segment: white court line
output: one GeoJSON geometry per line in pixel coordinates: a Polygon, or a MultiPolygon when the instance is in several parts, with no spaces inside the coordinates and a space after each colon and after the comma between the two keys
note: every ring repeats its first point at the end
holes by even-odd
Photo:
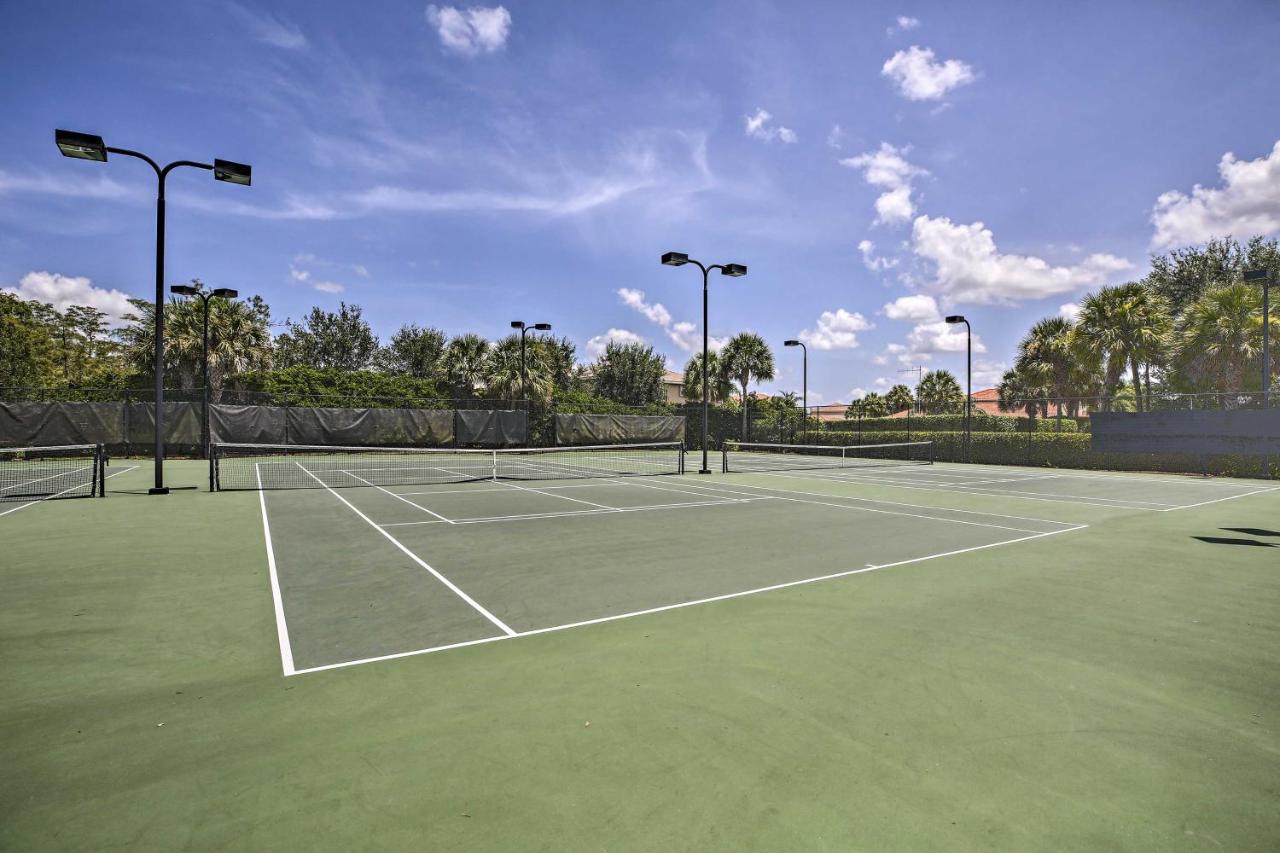
{"type": "MultiPolygon", "coordinates": [[[[42,482],[48,480],[80,473],[87,470],[92,470],[92,465],[78,468],[65,470],[48,476],[36,478],[18,483],[0,490],[0,493],[14,489],[26,488],[35,483],[42,482]]],[[[84,483],[79,483],[56,494],[61,494],[72,489],[81,487],[84,483]]]]}
{"type": "Polygon", "coordinates": [[[1280,487],[1257,489],[1257,490],[1240,494],[1232,495],[1216,499],[1180,506],[1175,506],[1157,511],[1164,512],[1174,511],[1207,505],[1263,493],[1278,491],[1280,487]]]}
{"type": "Polygon", "coordinates": [[[268,563],[270,584],[273,600],[281,658],[284,675],[289,676],[296,673],[293,655],[284,612],[282,598],[266,504],[265,492],[261,484],[261,474],[259,466],[255,463],[255,476],[258,482],[258,489],[268,563]]]}
{"type": "Polygon", "coordinates": [[[404,554],[446,586],[507,635],[513,636],[516,632],[482,606],[449,579],[428,564],[412,551],[367,516],[336,491],[313,474],[306,471],[313,479],[394,545],[404,554]]]}
{"type": "MultiPolygon", "coordinates": [[[[851,496],[809,492],[766,486],[759,486],[737,483],[738,487],[758,490],[796,494],[867,503],[881,504],[952,513],[970,514],[996,518],[1001,518],[1064,526],[1072,526],[1077,523],[1038,518],[927,505],[919,505],[902,502],[851,496]]],[[[725,486],[703,485],[699,484],[691,487],[708,490],[696,494],[725,494],[750,495],[754,493],[738,491],[725,486]]],[[[940,517],[895,512],[889,514],[897,514],[946,522],[951,521],[958,523],[975,523],[940,517]]],[[[1022,528],[1005,527],[1000,525],[983,525],[996,528],[1030,532],[1022,528]]],[[[794,477],[778,474],[789,479],[811,479],[804,477],[794,477]]],[[[872,512],[888,512],[883,510],[867,509],[872,512]]],[[[846,507],[852,509],[865,509],[861,507],[846,507]]],[[[798,501],[804,503],[818,503],[809,501],[798,501]]],[[[652,488],[661,488],[656,486],[648,486],[652,488]]]]}
{"type": "Polygon", "coordinates": [[[794,581],[790,581],[746,590],[570,623],[518,632],[505,636],[498,636],[324,665],[299,670],[294,674],[308,674],[421,655],[504,640],[541,635],[712,603],[836,579],[946,557],[998,547],[1083,529],[1089,525],[1079,525],[1074,527],[1042,533],[888,563],[862,567],[794,581]]]}
{"type": "MultiPolygon", "coordinates": [[[[383,487],[375,484],[345,469],[340,472],[345,474],[369,486],[373,487],[442,521],[451,524],[455,523],[450,519],[437,513],[383,487]]],[[[327,488],[330,488],[321,481],[313,474],[299,463],[299,467],[327,488]]]]}
{"type": "MultiPolygon", "coordinates": [[[[1235,488],[1248,488],[1246,484],[1235,478],[1208,478],[1200,474],[1172,475],[1162,472],[1126,474],[1117,472],[1103,472],[1091,473],[1077,469],[1066,469],[1052,468],[1056,476],[1061,478],[1095,480],[1124,480],[1148,483],[1159,483],[1181,485],[1235,488]]],[[[1039,467],[1015,466],[1003,466],[980,463],[973,463],[972,468],[979,468],[994,472],[1002,472],[1010,469],[1029,472],[1046,469],[1039,467]]],[[[967,466],[969,463],[935,463],[944,466],[967,466]]]]}
{"type": "Polygon", "coordinates": [[[545,496],[587,505],[595,507],[602,510],[613,511],[618,511],[620,508],[558,494],[539,490],[538,488],[520,486],[504,481],[497,481],[501,485],[524,492],[540,494],[545,496]]]}
{"type": "MultiPolygon", "coordinates": [[[[811,471],[805,476],[780,472],[759,473],[760,476],[779,477],[789,479],[812,479],[868,485],[881,485],[891,488],[960,494],[966,494],[993,497],[1009,496],[1009,492],[985,492],[974,490],[968,491],[940,484],[933,486],[917,485],[881,480],[875,480],[845,475],[834,476],[825,471],[811,471]]],[[[1098,503],[1093,501],[1065,498],[1033,497],[1018,494],[1018,499],[1044,502],[1061,503],[1136,511],[1153,512],[1164,510],[1140,506],[1125,506],[1108,503],[1098,503]]]]}
{"type": "MultiPolygon", "coordinates": [[[[952,491],[966,491],[977,494],[1025,496],[1032,496],[1046,498],[1056,498],[1060,496],[1050,493],[1042,493],[1010,489],[1000,489],[970,486],[962,482],[945,484],[952,491]]],[[[1148,501],[1138,499],[1118,498],[1109,498],[1097,496],[1087,496],[1090,501],[1104,501],[1110,503],[1137,504],[1145,504],[1155,508],[1177,506],[1166,502],[1148,501]]],[[[844,476],[849,472],[835,469],[815,469],[824,474],[844,476]]],[[[877,481],[896,486],[896,482],[885,479],[877,481]]]]}
{"type": "MultiPolygon", "coordinates": [[[[662,510],[666,509],[732,505],[769,500],[774,500],[773,496],[757,496],[743,499],[711,500],[622,507],[606,509],[575,510],[454,519],[453,524],[460,525],[553,518],[564,518],[584,516],[599,517],[621,513],[662,510]]],[[[396,522],[379,525],[383,527],[416,526],[441,523],[434,520],[411,522],[396,522]]]]}
{"type": "MultiPolygon", "coordinates": [[[[31,506],[48,500],[55,499],[62,494],[75,488],[79,488],[82,484],[78,484],[54,495],[48,498],[43,498],[23,504],[17,507],[0,512],[0,517],[14,513],[31,506]]],[[[106,476],[104,480],[126,473],[135,469],[140,466],[134,465],[106,476]]]]}

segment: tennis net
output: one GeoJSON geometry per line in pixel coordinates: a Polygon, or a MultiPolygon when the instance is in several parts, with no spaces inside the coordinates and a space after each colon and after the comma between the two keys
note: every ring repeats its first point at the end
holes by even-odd
{"type": "Polygon", "coordinates": [[[774,444],[726,441],[722,447],[723,471],[727,473],[779,470],[859,468],[904,465],[933,464],[933,441],[925,441],[845,446],[774,444]]]}
{"type": "Polygon", "coordinates": [[[105,454],[101,445],[65,445],[59,446],[16,448],[0,448],[0,501],[29,501],[60,498],[104,496],[105,454]]]}
{"type": "Polygon", "coordinates": [[[286,445],[213,444],[210,452],[210,475],[214,490],[329,488],[368,486],[428,485],[487,480],[551,480],[683,473],[684,455],[682,442],[516,449],[376,448],[286,445]]]}

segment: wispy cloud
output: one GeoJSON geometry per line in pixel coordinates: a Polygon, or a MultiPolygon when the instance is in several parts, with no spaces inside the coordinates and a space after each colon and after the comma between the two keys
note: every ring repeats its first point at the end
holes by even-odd
{"type": "Polygon", "coordinates": [[[247,26],[254,38],[261,42],[286,50],[300,50],[309,46],[305,36],[297,26],[283,18],[266,11],[252,10],[233,2],[228,2],[227,7],[247,26]]]}
{"type": "Polygon", "coordinates": [[[746,136],[768,142],[776,140],[786,144],[795,144],[798,140],[798,136],[793,130],[787,127],[773,124],[773,116],[767,111],[759,107],[754,115],[744,116],[746,136]]]}
{"type": "Polygon", "coordinates": [[[509,36],[512,22],[511,14],[503,6],[491,7],[471,7],[464,9],[448,6],[441,7],[430,4],[426,11],[426,19],[437,31],[441,44],[447,51],[470,57],[501,50],[505,45],[509,36]]]}
{"type": "Polygon", "coordinates": [[[38,171],[30,171],[20,175],[0,169],[0,195],[25,193],[108,200],[120,200],[143,197],[141,191],[118,183],[100,172],[93,172],[92,167],[99,164],[86,164],[91,168],[80,174],[69,171],[65,174],[55,175],[38,171]]]}

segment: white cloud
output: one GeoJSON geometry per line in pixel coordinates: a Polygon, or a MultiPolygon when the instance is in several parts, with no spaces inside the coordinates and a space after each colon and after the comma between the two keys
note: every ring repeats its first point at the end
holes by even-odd
{"type": "Polygon", "coordinates": [[[587,341],[586,352],[591,359],[599,358],[604,352],[609,342],[623,345],[637,343],[643,344],[647,341],[641,336],[626,329],[611,328],[602,335],[594,336],[587,341]]]}
{"type": "Polygon", "coordinates": [[[994,387],[998,385],[1004,373],[1008,368],[1004,362],[993,362],[981,359],[974,362],[972,380],[975,393],[981,390],[994,387]]]}
{"type": "Polygon", "coordinates": [[[933,50],[912,45],[909,49],[897,51],[882,67],[882,75],[892,79],[903,97],[914,101],[939,99],[957,87],[971,82],[976,78],[972,67],[962,61],[954,59],[937,62],[933,50]]]}
{"type": "Polygon", "coordinates": [[[332,294],[343,293],[346,289],[343,284],[330,280],[315,280],[312,271],[298,266],[297,263],[306,263],[323,267],[331,267],[343,266],[334,262],[325,260],[308,253],[300,253],[294,257],[294,262],[289,264],[289,279],[294,282],[309,285],[316,291],[332,294]]]}
{"type": "Polygon", "coordinates": [[[775,139],[788,144],[795,144],[798,140],[796,133],[791,129],[784,126],[772,124],[773,116],[766,110],[758,108],[755,114],[750,116],[744,116],[745,124],[745,132],[747,136],[769,142],[775,139]]]}
{"type": "Polygon", "coordinates": [[[94,174],[90,168],[90,174],[78,174],[52,175],[42,172],[31,172],[20,175],[0,170],[0,195],[15,193],[43,194],[76,198],[109,199],[122,199],[135,195],[133,191],[99,172],[94,174]]]}
{"type": "Polygon", "coordinates": [[[1162,248],[1204,242],[1210,238],[1231,235],[1244,238],[1280,233],[1280,141],[1277,141],[1269,154],[1252,161],[1238,160],[1231,151],[1223,155],[1218,166],[1221,183],[1219,189],[1195,185],[1189,196],[1177,190],[1168,191],[1158,197],[1151,218],[1156,230],[1152,241],[1153,247],[1162,248]]]}
{"type": "Polygon", "coordinates": [[[865,266],[873,272],[880,272],[898,266],[898,260],[893,258],[875,256],[875,245],[872,241],[864,239],[857,244],[865,266]]]}
{"type": "MultiPolygon", "coordinates": [[[[701,351],[701,338],[698,326],[692,322],[684,321],[674,322],[670,312],[660,303],[651,303],[647,301],[645,293],[637,289],[621,288],[616,292],[622,302],[662,328],[672,342],[684,352],[701,351]]],[[[708,348],[717,352],[728,340],[708,335],[708,348]]]]}
{"type": "Polygon", "coordinates": [[[921,23],[919,19],[909,16],[903,16],[901,15],[896,18],[896,28],[901,31],[905,31],[915,29],[919,27],[921,23]]]}
{"type": "MultiPolygon", "coordinates": [[[[966,349],[966,330],[963,324],[948,324],[943,319],[931,322],[924,322],[915,326],[907,338],[905,357],[918,359],[940,353],[964,353],[966,349]]],[[[986,348],[979,335],[972,335],[972,348],[975,353],[985,352],[986,348]]]]}
{"type": "Polygon", "coordinates": [[[1058,312],[1058,316],[1074,323],[1078,320],[1081,309],[1081,304],[1068,302],[1059,306],[1058,312]]]}
{"type": "Polygon", "coordinates": [[[904,157],[910,149],[906,147],[900,149],[887,142],[882,142],[879,149],[853,157],[840,160],[841,165],[861,170],[867,184],[887,190],[875,202],[877,214],[876,223],[888,224],[906,222],[916,211],[911,195],[913,179],[929,174],[926,170],[911,163],[904,157]]]}
{"type": "Polygon", "coordinates": [[[346,290],[345,286],[339,283],[330,281],[318,281],[312,287],[317,291],[332,294],[342,293],[346,290]]]}
{"type": "Polygon", "coordinates": [[[304,34],[291,22],[265,11],[253,11],[235,3],[228,3],[228,8],[245,23],[257,40],[282,49],[297,50],[305,48],[308,43],[304,34]]]}
{"type": "Polygon", "coordinates": [[[1039,298],[1104,283],[1114,273],[1133,268],[1129,261],[1107,254],[1092,254],[1079,264],[1068,266],[1053,266],[1039,257],[999,253],[992,234],[981,222],[957,225],[944,216],[936,219],[923,214],[913,222],[912,249],[917,256],[934,264],[935,275],[930,287],[956,303],[1007,303],[1039,298]]]}
{"type": "Polygon", "coordinates": [[[827,137],[826,142],[827,146],[838,150],[843,147],[843,143],[847,135],[839,124],[834,124],[827,137]]]}
{"type": "Polygon", "coordinates": [[[370,274],[367,268],[361,264],[356,264],[351,266],[354,273],[363,278],[369,278],[370,274]]]}
{"type": "Polygon", "coordinates": [[[505,6],[489,7],[471,7],[464,9],[448,6],[441,7],[429,5],[426,11],[427,20],[437,30],[442,46],[448,51],[465,56],[476,56],[483,53],[493,53],[503,48],[509,36],[512,18],[505,6]]]}
{"type": "Polygon", "coordinates": [[[900,297],[884,306],[883,312],[889,319],[919,322],[933,322],[941,319],[937,304],[934,298],[925,294],[914,294],[900,297]]]}
{"type": "Polygon", "coordinates": [[[660,303],[648,303],[645,299],[645,293],[639,290],[622,288],[616,292],[624,304],[638,311],[651,321],[665,327],[671,324],[672,318],[668,310],[660,303]]]}
{"type": "Polygon", "coordinates": [[[868,394],[868,389],[860,387],[856,387],[850,390],[849,395],[852,401],[860,400],[868,394]]]}
{"type": "Polygon", "coordinates": [[[22,277],[17,287],[3,288],[4,292],[13,294],[25,300],[34,300],[52,305],[61,312],[74,305],[93,307],[107,314],[109,324],[115,326],[122,325],[122,316],[133,311],[128,302],[129,296],[119,290],[95,287],[87,276],[70,276],[44,271],[31,271],[22,277]]]}
{"type": "Polygon", "coordinates": [[[798,337],[808,345],[820,350],[851,349],[858,347],[857,333],[874,327],[861,313],[847,311],[841,307],[834,312],[824,310],[818,319],[814,330],[806,329],[800,332],[798,337]]]}
{"type": "Polygon", "coordinates": [[[872,384],[877,388],[884,389],[890,387],[891,383],[886,377],[877,377],[872,384]]]}

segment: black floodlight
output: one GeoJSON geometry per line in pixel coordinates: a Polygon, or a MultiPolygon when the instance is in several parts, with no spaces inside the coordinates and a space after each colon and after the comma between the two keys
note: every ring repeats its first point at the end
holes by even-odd
{"type": "Polygon", "coordinates": [[[512,321],[510,324],[511,328],[518,329],[524,329],[526,324],[522,321],[512,321]]]}
{"type": "Polygon", "coordinates": [[[690,262],[687,253],[673,252],[667,252],[662,255],[661,262],[663,265],[676,266],[682,266],[690,262]]]}
{"type": "Polygon", "coordinates": [[[794,340],[788,340],[784,341],[784,346],[789,347],[799,346],[802,342],[792,339],[794,340]]]}
{"type": "Polygon", "coordinates": [[[213,172],[216,180],[247,186],[251,184],[251,166],[215,158],[213,172]]]}
{"type": "Polygon", "coordinates": [[[747,275],[747,269],[746,265],[734,263],[723,264],[721,271],[723,275],[731,277],[741,277],[747,275]]]}
{"type": "Polygon", "coordinates": [[[57,129],[55,133],[55,142],[63,155],[72,158],[103,162],[108,159],[107,150],[102,137],[95,135],[57,129]]]}
{"type": "Polygon", "coordinates": [[[950,315],[945,318],[945,322],[948,324],[956,324],[966,322],[965,318],[961,315],[950,315]]]}
{"type": "Polygon", "coordinates": [[[1252,269],[1243,272],[1243,282],[1267,281],[1270,277],[1270,271],[1266,269],[1252,269]]]}
{"type": "Polygon", "coordinates": [[[218,288],[212,291],[212,296],[230,299],[234,299],[238,297],[238,291],[230,288],[218,288]]]}
{"type": "Polygon", "coordinates": [[[532,327],[536,330],[544,331],[548,331],[552,329],[551,323],[547,323],[537,323],[532,327]]]}
{"type": "Polygon", "coordinates": [[[177,295],[186,296],[199,296],[200,290],[192,285],[174,285],[170,287],[170,292],[177,295]]]}

